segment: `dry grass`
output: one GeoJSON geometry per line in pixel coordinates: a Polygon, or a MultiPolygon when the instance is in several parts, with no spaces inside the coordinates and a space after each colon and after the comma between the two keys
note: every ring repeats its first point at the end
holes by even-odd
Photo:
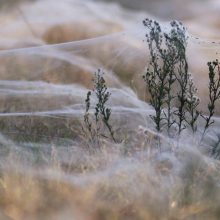
{"type": "MultiPolygon", "coordinates": [[[[33,50],[33,53],[18,53],[1,56],[0,63],[0,80],[10,80],[8,87],[5,81],[1,81],[0,108],[0,132],[6,136],[0,136],[0,220],[125,220],[218,220],[220,214],[219,163],[209,159],[193,148],[172,152],[169,143],[162,142],[166,146],[167,154],[160,154],[150,145],[154,138],[154,134],[142,130],[138,133],[138,125],[149,125],[146,116],[147,104],[143,104],[133,93],[123,86],[126,85],[133,89],[139,97],[147,100],[141,76],[145,65],[147,55],[143,49],[142,41],[138,42],[128,35],[124,35],[120,39],[112,37],[106,39],[90,41],[76,44],[71,43],[63,47],[58,46],[50,50],[33,50]],[[96,67],[104,66],[107,71],[106,78],[108,86],[112,89],[112,100],[109,106],[119,108],[113,109],[114,127],[121,128],[115,132],[123,142],[117,145],[103,141],[102,150],[91,154],[85,146],[86,140],[82,141],[79,136],[81,121],[84,111],[83,105],[87,89],[92,87],[91,78],[96,67]],[[54,110],[58,115],[31,115],[37,111],[41,112],[54,110]],[[67,115],[59,114],[59,110],[70,110],[67,115]],[[18,112],[25,114],[22,116],[5,115],[18,112]],[[71,114],[71,110],[77,110],[77,114],[71,114]],[[43,86],[39,81],[49,82],[43,86]],[[14,81],[21,85],[13,85],[14,81]]],[[[5,49],[32,46],[78,40],[123,30],[123,23],[103,21],[97,17],[97,29],[80,20],[69,20],[64,11],[63,15],[67,20],[63,22],[50,21],[51,23],[43,25],[34,22],[41,17],[49,20],[47,13],[42,9],[48,8],[50,12],[52,6],[44,0],[44,3],[36,8],[36,17],[28,12],[36,6],[24,7],[23,14],[33,26],[38,36],[33,36],[22,18],[17,12],[1,15],[1,27],[5,35],[1,35],[0,48],[5,49]],[[19,24],[19,32],[14,27],[19,24]]],[[[189,53],[191,70],[196,73],[197,79],[205,78],[206,70],[200,65],[214,55],[212,50],[208,56],[204,51],[200,52],[202,60],[195,57],[199,50],[193,50],[189,53]]],[[[199,82],[201,94],[206,95],[203,82],[199,82]]],[[[69,5],[62,4],[64,9],[69,10],[69,5]]],[[[7,0],[7,4],[16,2],[7,0]]],[[[91,17],[85,17],[88,22],[91,17]]]]}
{"type": "Polygon", "coordinates": [[[190,151],[179,152],[176,159],[172,158],[172,154],[167,158],[161,155],[159,159],[156,155],[151,158],[143,157],[144,151],[137,153],[133,152],[124,156],[119,152],[120,146],[113,148],[107,144],[103,150],[94,154],[90,154],[86,151],[75,148],[75,153],[72,151],[72,157],[65,161],[64,158],[65,153],[69,156],[69,152],[63,149],[52,147],[51,152],[47,157],[49,161],[47,164],[43,163],[35,164],[29,161],[24,166],[21,155],[11,152],[6,159],[6,164],[1,168],[0,187],[0,209],[3,216],[2,220],[12,219],[17,220],[28,219],[32,220],[43,219],[47,220],[51,219],[64,220],[62,219],[103,220],[122,220],[126,219],[137,220],[172,220],[205,219],[217,220],[219,211],[219,198],[220,192],[218,188],[218,180],[219,173],[218,168],[219,164],[213,164],[209,162],[205,162],[203,156],[198,153],[190,151]],[[173,162],[180,157],[180,164],[173,162]]]}

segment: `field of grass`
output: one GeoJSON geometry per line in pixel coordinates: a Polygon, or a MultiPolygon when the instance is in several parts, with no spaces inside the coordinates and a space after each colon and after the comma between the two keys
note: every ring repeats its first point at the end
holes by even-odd
{"type": "MultiPolygon", "coordinates": [[[[0,9],[0,177],[0,220],[158,220],[218,220],[220,215],[220,166],[219,103],[216,99],[213,113],[210,102],[210,72],[215,71],[215,83],[218,83],[219,66],[212,63],[207,66],[207,62],[219,59],[220,49],[219,42],[199,39],[188,32],[183,32],[187,38],[186,54],[180,49],[185,43],[175,44],[179,38],[174,39],[169,35],[171,41],[158,47],[149,47],[150,41],[155,42],[155,33],[150,35],[149,27],[142,24],[143,17],[142,13],[128,11],[114,4],[72,0],[59,1],[46,0],[42,1],[15,2],[9,6],[2,2],[0,9]],[[198,88],[197,94],[200,98],[199,106],[190,109],[195,113],[198,109],[199,115],[196,126],[187,125],[189,106],[184,103],[184,123],[178,128],[179,93],[178,74],[173,74],[177,79],[172,86],[172,107],[170,111],[172,120],[168,123],[166,117],[167,102],[163,102],[168,93],[161,99],[161,117],[152,118],[158,111],[155,102],[158,98],[159,73],[153,80],[156,84],[151,84],[152,71],[163,73],[167,71],[161,70],[155,71],[160,65],[170,72],[180,72],[193,77],[194,86],[198,88]],[[163,52],[158,49],[171,44],[175,52],[168,47],[170,60],[162,59],[163,52]],[[176,56],[177,60],[173,69],[167,63],[176,56]],[[211,117],[203,139],[202,132],[211,113],[211,117]],[[105,72],[98,81],[94,73],[101,73],[105,72]],[[159,62],[151,57],[154,53],[159,57],[159,62]],[[160,129],[156,126],[161,119],[160,129]],[[168,133],[166,125],[171,126],[168,133]],[[180,70],[184,65],[184,71],[180,70]]],[[[160,21],[161,33],[173,33],[169,23],[160,21]]],[[[193,30],[195,20],[186,19],[183,24],[193,30]]],[[[211,25],[212,33],[219,33],[211,25]]],[[[194,28],[195,34],[199,29],[199,25],[194,28]]],[[[216,93],[218,93],[220,85],[216,85],[216,93]]],[[[189,91],[188,83],[185,90],[189,91]]],[[[150,16],[144,13],[145,18],[150,16]]]]}

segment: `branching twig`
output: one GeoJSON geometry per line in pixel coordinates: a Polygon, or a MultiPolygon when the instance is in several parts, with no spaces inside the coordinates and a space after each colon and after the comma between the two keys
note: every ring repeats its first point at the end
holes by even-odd
{"type": "Polygon", "coordinates": [[[100,69],[98,69],[93,80],[94,84],[94,88],[93,91],[89,91],[88,90],[86,101],[85,99],[86,106],[86,110],[84,116],[84,123],[83,132],[87,135],[87,139],[95,145],[98,145],[100,148],[100,140],[101,136],[106,138],[108,136],[103,132],[105,131],[101,131],[102,127],[100,126],[104,125],[107,129],[108,130],[113,141],[116,142],[116,141],[112,127],[109,121],[110,119],[111,113],[111,109],[107,107],[106,106],[109,99],[111,95],[105,83],[104,74],[100,69]],[[92,94],[92,92],[94,93],[97,101],[95,105],[94,117],[92,118],[89,111],[90,111],[91,104],[90,97],[92,94]]]}
{"type": "Polygon", "coordinates": [[[208,109],[209,115],[207,116],[200,115],[204,118],[205,122],[205,126],[202,135],[201,142],[202,142],[208,129],[214,122],[214,120],[212,120],[213,115],[214,117],[216,103],[219,98],[220,100],[220,64],[218,60],[216,60],[212,62],[208,62],[207,64],[209,68],[209,100],[208,109]]]}

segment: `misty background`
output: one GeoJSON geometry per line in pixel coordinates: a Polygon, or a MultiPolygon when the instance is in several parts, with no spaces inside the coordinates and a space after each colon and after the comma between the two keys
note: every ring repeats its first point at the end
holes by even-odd
{"type": "Polygon", "coordinates": [[[213,2],[212,0],[211,1],[203,0],[187,0],[183,1],[179,0],[134,0],[136,1],[130,0],[98,0],[96,1],[116,2],[122,5],[123,7],[135,10],[147,11],[149,13],[157,17],[159,17],[165,19],[183,19],[190,18],[194,16],[198,13],[204,12],[204,14],[207,10],[207,5],[213,2]]]}
{"type": "MultiPolygon", "coordinates": [[[[201,99],[200,107],[203,113],[207,112],[208,98],[208,73],[207,62],[220,59],[220,14],[220,0],[201,1],[203,0],[167,0],[120,0],[116,1],[92,0],[0,0],[0,153],[0,220],[52,220],[104,220],[135,220],[181,220],[186,219],[219,220],[220,206],[220,162],[209,156],[209,150],[220,149],[220,104],[216,108],[215,123],[203,148],[199,148],[190,129],[186,130],[176,146],[167,137],[162,137],[161,146],[155,145],[160,136],[155,135],[154,124],[150,117],[153,113],[143,79],[150,56],[150,52],[145,37],[149,30],[142,24],[143,19],[150,18],[157,19],[166,32],[170,27],[168,20],[181,20],[188,31],[189,41],[187,47],[187,58],[190,72],[198,89],[198,95],[201,99]],[[111,96],[106,105],[112,110],[111,123],[119,141],[116,145],[105,135],[97,135],[97,137],[103,136],[103,146],[99,147],[88,139],[89,133],[84,132],[83,126],[85,121],[85,101],[89,90],[92,91],[94,74],[100,67],[105,73],[105,80],[111,96]]],[[[91,99],[91,114],[97,100],[93,92],[91,99]]],[[[100,131],[106,132],[101,125],[100,131]]]]}

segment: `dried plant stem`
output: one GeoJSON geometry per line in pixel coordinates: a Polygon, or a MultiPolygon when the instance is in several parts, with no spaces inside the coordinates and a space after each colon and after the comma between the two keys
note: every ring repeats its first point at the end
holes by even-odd
{"type": "Polygon", "coordinates": [[[220,97],[220,64],[218,60],[212,62],[208,62],[209,72],[209,102],[208,107],[209,115],[207,116],[201,116],[204,118],[205,122],[204,130],[203,130],[201,139],[200,143],[202,142],[208,129],[214,122],[214,120],[212,120],[213,115],[214,117],[216,103],[217,101],[220,97]]]}
{"type": "Polygon", "coordinates": [[[109,99],[111,95],[106,85],[104,77],[104,72],[103,72],[99,69],[98,69],[93,80],[94,84],[94,90],[87,93],[87,97],[85,101],[86,105],[86,110],[84,116],[84,125],[83,129],[84,133],[88,136],[87,139],[95,145],[99,146],[100,148],[100,141],[101,137],[109,137],[104,132],[102,128],[103,124],[107,129],[109,133],[111,138],[115,143],[117,142],[114,133],[113,129],[109,121],[110,119],[111,113],[111,109],[107,107],[106,106],[109,99]],[[90,114],[91,102],[90,98],[92,94],[93,92],[97,101],[95,105],[95,110],[93,116],[92,118],[90,114]]]}

